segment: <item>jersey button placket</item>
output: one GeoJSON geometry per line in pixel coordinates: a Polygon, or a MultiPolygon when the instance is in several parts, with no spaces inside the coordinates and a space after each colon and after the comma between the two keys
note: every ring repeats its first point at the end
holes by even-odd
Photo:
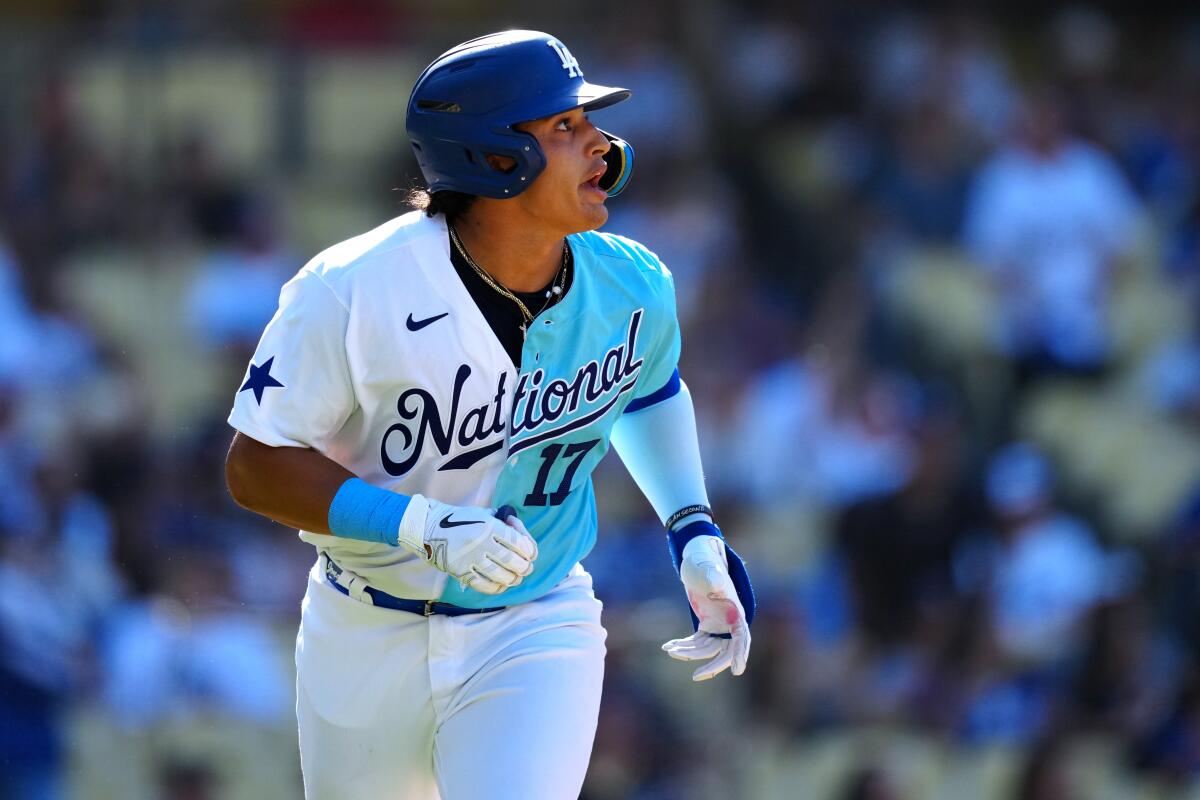
{"type": "MultiPolygon", "coordinates": [[[[540,359],[540,352],[541,348],[537,343],[540,333],[544,326],[536,324],[536,319],[534,324],[530,324],[529,333],[523,345],[522,360],[523,367],[521,371],[525,372],[525,366],[529,364],[527,357],[529,351],[534,352],[533,363],[538,363],[540,359]]],[[[514,405],[510,404],[510,423],[506,431],[506,450],[510,443],[509,440],[511,436],[513,415],[517,410],[514,405]]],[[[510,465],[516,466],[519,462],[519,455],[514,455],[509,458],[510,465]]],[[[534,371],[530,368],[529,372],[534,371]]]]}

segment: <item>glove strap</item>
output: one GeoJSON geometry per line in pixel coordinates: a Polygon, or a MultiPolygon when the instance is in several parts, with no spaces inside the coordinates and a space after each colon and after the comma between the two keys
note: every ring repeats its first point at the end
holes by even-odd
{"type": "Polygon", "coordinates": [[[752,623],[756,613],[756,597],[745,564],[739,555],[726,543],[726,552],[730,577],[744,610],[748,627],[752,623]]]}
{"type": "MultiPolygon", "coordinates": [[[[746,616],[747,626],[753,621],[756,611],[756,598],[744,563],[738,554],[725,541],[725,552],[728,563],[729,574],[746,616]]],[[[667,530],[667,538],[669,550],[677,575],[680,571],[684,546],[692,539],[705,535],[716,536],[724,541],[723,535],[717,526],[708,521],[697,521],[684,526],[676,531],[667,530]]],[[[694,630],[698,630],[699,621],[688,605],[694,630]]],[[[728,638],[727,634],[718,636],[728,638]]]]}
{"type": "Polygon", "coordinates": [[[708,535],[723,539],[723,535],[718,527],[710,521],[699,520],[675,530],[668,529],[667,533],[668,547],[677,575],[680,571],[683,551],[687,543],[698,536],[708,535]]]}

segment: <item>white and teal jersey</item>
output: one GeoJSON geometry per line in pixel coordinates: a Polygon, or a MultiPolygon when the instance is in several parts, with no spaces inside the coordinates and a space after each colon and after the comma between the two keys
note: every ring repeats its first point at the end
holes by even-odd
{"type": "Polygon", "coordinates": [[[612,425],[630,404],[665,399],[675,388],[680,343],[671,275],[655,255],[639,244],[612,234],[590,232],[569,236],[575,270],[570,291],[530,325],[518,372],[450,263],[445,221],[413,212],[321,253],[284,287],[278,312],[264,333],[230,415],[230,423],[245,434],[272,446],[304,446],[320,451],[368,482],[406,494],[421,493],[447,503],[491,507],[512,504],[540,547],[533,574],[499,597],[474,593],[401,548],[300,531],[302,537],[381,590],[400,597],[442,600],[471,608],[523,602],[547,593],[593,547],[598,529],[590,474],[607,450],[612,425]]]}
{"type": "MultiPolygon", "coordinates": [[[[532,599],[549,590],[595,543],[597,522],[591,472],[608,450],[612,425],[630,402],[664,388],[675,373],[680,345],[670,274],[653,253],[636,243],[614,235],[590,232],[569,237],[575,264],[574,284],[562,301],[532,323],[522,351],[522,370],[513,393],[507,444],[508,458],[497,480],[493,505],[511,504],[540,545],[534,573],[503,597],[509,603],[532,599]]],[[[459,605],[486,605],[487,597],[449,582],[442,598],[459,605]]]]}

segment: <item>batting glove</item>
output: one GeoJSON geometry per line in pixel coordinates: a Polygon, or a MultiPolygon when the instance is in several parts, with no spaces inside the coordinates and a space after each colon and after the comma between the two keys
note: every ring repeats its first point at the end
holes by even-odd
{"type": "Polygon", "coordinates": [[[666,642],[661,648],[672,658],[685,661],[709,660],[693,673],[693,681],[708,680],[729,667],[735,676],[742,674],[746,667],[751,640],[746,614],[730,576],[724,541],[716,536],[702,535],[689,540],[683,548],[680,566],[680,575],[692,609],[699,622],[697,631],[691,636],[666,642]]]}
{"type": "Polygon", "coordinates": [[[505,506],[503,520],[497,518],[491,510],[485,508],[453,506],[416,494],[411,499],[399,526],[399,543],[416,553],[433,566],[459,580],[462,587],[494,596],[518,584],[531,572],[539,549],[522,522],[505,506]]]}

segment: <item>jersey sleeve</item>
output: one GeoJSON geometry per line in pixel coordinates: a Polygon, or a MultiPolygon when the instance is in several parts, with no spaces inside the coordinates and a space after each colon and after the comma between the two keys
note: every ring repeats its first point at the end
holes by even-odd
{"type": "Polygon", "coordinates": [[[634,411],[665,399],[677,393],[679,380],[677,370],[681,347],[681,334],[676,312],[674,282],[670,272],[654,257],[658,274],[653,276],[657,291],[656,300],[647,321],[654,325],[648,332],[648,346],[644,352],[642,368],[634,392],[634,396],[626,410],[634,411]]]}
{"type": "Polygon", "coordinates": [[[228,422],[236,429],[258,441],[271,446],[297,446],[317,449],[342,427],[357,406],[346,355],[346,332],[350,313],[320,276],[306,269],[286,284],[280,294],[279,308],[265,330],[235,398],[228,422]]]}

